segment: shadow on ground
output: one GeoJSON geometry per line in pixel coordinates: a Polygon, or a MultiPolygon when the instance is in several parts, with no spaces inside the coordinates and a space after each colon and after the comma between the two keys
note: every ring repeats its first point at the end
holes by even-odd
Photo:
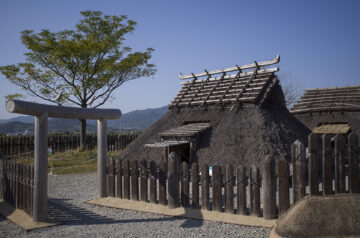
{"type": "MultiPolygon", "coordinates": [[[[184,223],[180,227],[184,228],[188,228],[201,227],[203,224],[203,220],[199,219],[190,219],[182,217],[164,217],[160,218],[138,219],[126,219],[126,217],[123,219],[115,219],[104,216],[85,209],[70,203],[70,199],[60,199],[50,198],[48,201],[48,212],[49,216],[55,220],[63,225],[69,225],[73,226],[80,225],[108,224],[123,224],[130,223],[153,222],[173,221],[180,220],[184,220],[184,223]]],[[[184,215],[186,217],[186,211],[184,215]]]]}

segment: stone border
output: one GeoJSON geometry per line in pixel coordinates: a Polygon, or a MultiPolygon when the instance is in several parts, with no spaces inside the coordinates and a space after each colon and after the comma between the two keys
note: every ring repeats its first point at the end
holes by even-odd
{"type": "Polygon", "coordinates": [[[5,200],[0,199],[0,215],[1,215],[12,222],[19,226],[23,229],[27,231],[29,231],[35,229],[57,225],[60,224],[50,220],[46,222],[34,222],[32,218],[25,212],[22,210],[13,208],[11,205],[4,201],[5,200]]]}
{"type": "Polygon", "coordinates": [[[270,228],[274,226],[277,220],[277,219],[266,220],[266,219],[259,217],[249,216],[211,211],[196,209],[180,207],[179,208],[171,209],[166,206],[144,202],[139,201],[135,201],[117,198],[109,197],[104,198],[98,198],[87,201],[84,203],[92,204],[109,207],[131,210],[146,212],[170,216],[177,216],[196,219],[201,219],[210,221],[214,221],[240,225],[261,227],[265,227],[270,228]]]}

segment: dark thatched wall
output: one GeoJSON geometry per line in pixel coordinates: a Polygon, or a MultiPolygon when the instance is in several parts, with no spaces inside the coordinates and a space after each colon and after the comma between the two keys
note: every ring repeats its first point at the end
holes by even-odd
{"type": "Polygon", "coordinates": [[[143,159],[160,161],[162,149],[152,148],[144,148],[144,144],[158,142],[160,141],[159,133],[168,129],[180,126],[186,123],[192,122],[209,121],[211,125],[211,129],[202,134],[197,140],[195,152],[192,156],[200,165],[206,163],[213,165],[218,164],[232,163],[233,165],[242,164],[246,166],[253,164],[258,164],[267,153],[276,159],[283,158],[289,159],[290,153],[290,146],[297,138],[306,143],[307,136],[310,132],[304,125],[290,114],[284,106],[281,88],[277,84],[275,92],[280,92],[280,96],[270,95],[267,100],[262,106],[257,106],[236,108],[232,111],[230,107],[222,107],[219,105],[206,108],[172,108],[165,116],[150,127],[139,137],[130,144],[127,147],[120,155],[120,159],[135,159],[139,160],[143,159]]]}
{"type": "Polygon", "coordinates": [[[301,113],[293,114],[296,118],[302,122],[310,129],[312,129],[317,126],[324,123],[348,123],[350,126],[352,131],[360,135],[360,111],[336,111],[334,112],[313,112],[301,113]]]}

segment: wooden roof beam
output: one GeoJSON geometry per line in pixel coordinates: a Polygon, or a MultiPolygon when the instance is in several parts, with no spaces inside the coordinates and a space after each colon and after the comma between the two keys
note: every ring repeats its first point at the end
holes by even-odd
{"type": "Polygon", "coordinates": [[[205,70],[205,71],[208,75],[207,79],[203,82],[201,86],[193,96],[186,106],[187,107],[190,105],[191,101],[195,100],[194,99],[197,95],[207,83],[211,77],[211,73],[210,75],[206,69],[205,70]]]}
{"type": "MultiPolygon", "coordinates": [[[[210,71],[209,74],[217,74],[231,72],[240,70],[239,69],[239,68],[242,70],[248,69],[255,68],[259,69],[260,67],[267,66],[279,63],[280,61],[280,55],[277,55],[275,59],[267,61],[259,62],[257,64],[256,60],[255,63],[246,65],[238,66],[234,67],[226,68],[219,70],[210,71]]],[[[205,72],[203,72],[193,75],[184,75],[180,74],[179,77],[181,80],[193,78],[194,76],[199,77],[205,76],[209,75],[205,72]]]]}
{"type": "MultiPolygon", "coordinates": [[[[257,73],[259,76],[263,74],[272,73],[279,71],[279,67],[274,67],[276,68],[261,69],[257,71],[257,73]]],[[[241,73],[240,77],[252,76],[250,75],[252,75],[254,71],[249,71],[251,72],[245,72],[241,73]]],[[[230,74],[232,75],[227,75],[223,78],[226,79],[233,79],[231,78],[236,77],[237,74],[230,74]]],[[[215,81],[219,80],[222,76],[217,77],[211,78],[207,81],[215,81]]],[[[186,85],[192,82],[190,81],[186,81],[184,82],[180,82],[181,85],[186,85]]],[[[198,79],[197,78],[196,83],[204,82],[203,81],[207,79],[198,79]]]]}
{"type": "Polygon", "coordinates": [[[224,72],[220,79],[218,81],[214,86],[207,96],[206,97],[200,106],[203,106],[206,102],[210,96],[214,91],[219,84],[225,76],[227,74],[224,72]]]}

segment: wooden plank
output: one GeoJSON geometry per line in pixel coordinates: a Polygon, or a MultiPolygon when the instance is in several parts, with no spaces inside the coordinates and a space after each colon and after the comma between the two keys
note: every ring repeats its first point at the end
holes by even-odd
{"type": "Polygon", "coordinates": [[[280,55],[277,55],[277,57],[275,59],[267,61],[259,62],[255,62],[252,64],[250,64],[238,66],[226,68],[220,70],[216,70],[194,74],[188,75],[179,75],[179,78],[183,80],[184,79],[189,79],[195,77],[200,77],[207,76],[208,74],[212,75],[214,74],[218,74],[226,72],[230,72],[235,71],[248,69],[261,67],[268,66],[279,63],[280,61],[280,55]]]}
{"type": "Polygon", "coordinates": [[[162,159],[160,162],[159,167],[159,203],[162,205],[166,205],[166,177],[167,177],[166,161],[162,159]]]}
{"type": "Polygon", "coordinates": [[[124,160],[124,178],[123,176],[124,182],[124,198],[126,199],[130,199],[130,164],[129,160],[124,160]]]}
{"type": "Polygon", "coordinates": [[[264,160],[262,164],[263,168],[262,173],[263,171],[263,188],[264,188],[263,192],[264,194],[263,215],[265,219],[275,219],[277,214],[276,197],[276,187],[275,166],[275,161],[272,159],[267,155],[264,160]]]}
{"type": "Polygon", "coordinates": [[[278,160],[278,185],[279,191],[278,196],[279,206],[279,215],[283,215],[289,208],[290,207],[289,192],[289,166],[286,160],[282,159],[278,160]]]}
{"type": "Polygon", "coordinates": [[[227,164],[225,168],[225,180],[224,184],[225,190],[225,212],[233,214],[234,212],[234,176],[233,167],[231,164],[227,164]]]}
{"type": "Polygon", "coordinates": [[[141,201],[147,202],[148,189],[147,172],[148,171],[147,162],[145,159],[142,159],[140,164],[141,180],[140,189],[141,187],[141,201]]]}
{"type": "Polygon", "coordinates": [[[319,152],[318,143],[319,138],[315,133],[311,133],[308,137],[308,141],[309,161],[309,194],[312,195],[320,195],[319,188],[319,155],[318,150],[319,152]]]}
{"type": "Polygon", "coordinates": [[[185,161],[181,163],[182,176],[181,183],[181,205],[184,207],[188,207],[189,205],[190,196],[189,179],[189,166],[187,162],[185,161]]]}
{"type": "Polygon", "coordinates": [[[335,193],[337,194],[346,192],[345,191],[345,143],[345,139],[343,135],[342,134],[338,134],[335,138],[335,193]]]}
{"type": "Polygon", "coordinates": [[[156,203],[157,191],[156,186],[156,182],[157,166],[155,162],[156,161],[151,160],[150,163],[150,202],[152,203],[156,203]]]}
{"type": "Polygon", "coordinates": [[[139,194],[138,177],[138,164],[137,160],[131,160],[130,164],[131,166],[131,200],[139,201],[139,194]]]}
{"type": "Polygon", "coordinates": [[[261,216],[260,203],[260,179],[259,170],[257,166],[256,165],[252,165],[250,171],[250,215],[259,217],[261,216]]]}
{"type": "Polygon", "coordinates": [[[352,132],[348,137],[348,145],[349,165],[349,192],[352,193],[360,193],[359,178],[359,151],[360,153],[359,146],[359,141],[358,136],[356,133],[352,132]]]}
{"type": "Polygon", "coordinates": [[[217,165],[216,165],[212,167],[213,181],[213,210],[215,211],[222,212],[222,180],[221,167],[217,165]]]}
{"type": "Polygon", "coordinates": [[[122,164],[123,164],[121,159],[117,159],[116,162],[116,197],[121,198],[123,198],[123,188],[122,184],[123,180],[123,171],[122,164]]]}
{"type": "Polygon", "coordinates": [[[199,171],[197,163],[193,163],[192,166],[191,173],[192,191],[192,207],[195,208],[200,208],[199,197],[199,171]]]}
{"type": "Polygon", "coordinates": [[[201,175],[201,181],[202,199],[201,208],[203,209],[210,210],[210,201],[209,194],[210,196],[209,185],[209,168],[207,164],[205,164],[202,166],[201,175]]]}
{"type": "Polygon", "coordinates": [[[238,165],[237,170],[237,201],[238,213],[241,215],[247,215],[246,190],[247,180],[246,173],[246,169],[242,165],[238,165]]]}
{"type": "Polygon", "coordinates": [[[328,195],[333,193],[332,190],[332,181],[331,162],[331,135],[325,133],[322,137],[322,147],[323,149],[322,166],[323,194],[324,195],[328,195]]]}
{"type": "Polygon", "coordinates": [[[176,152],[172,152],[169,154],[168,173],[168,207],[172,209],[175,208],[179,207],[180,198],[179,193],[179,174],[180,176],[179,169],[179,157],[176,152]]]}

